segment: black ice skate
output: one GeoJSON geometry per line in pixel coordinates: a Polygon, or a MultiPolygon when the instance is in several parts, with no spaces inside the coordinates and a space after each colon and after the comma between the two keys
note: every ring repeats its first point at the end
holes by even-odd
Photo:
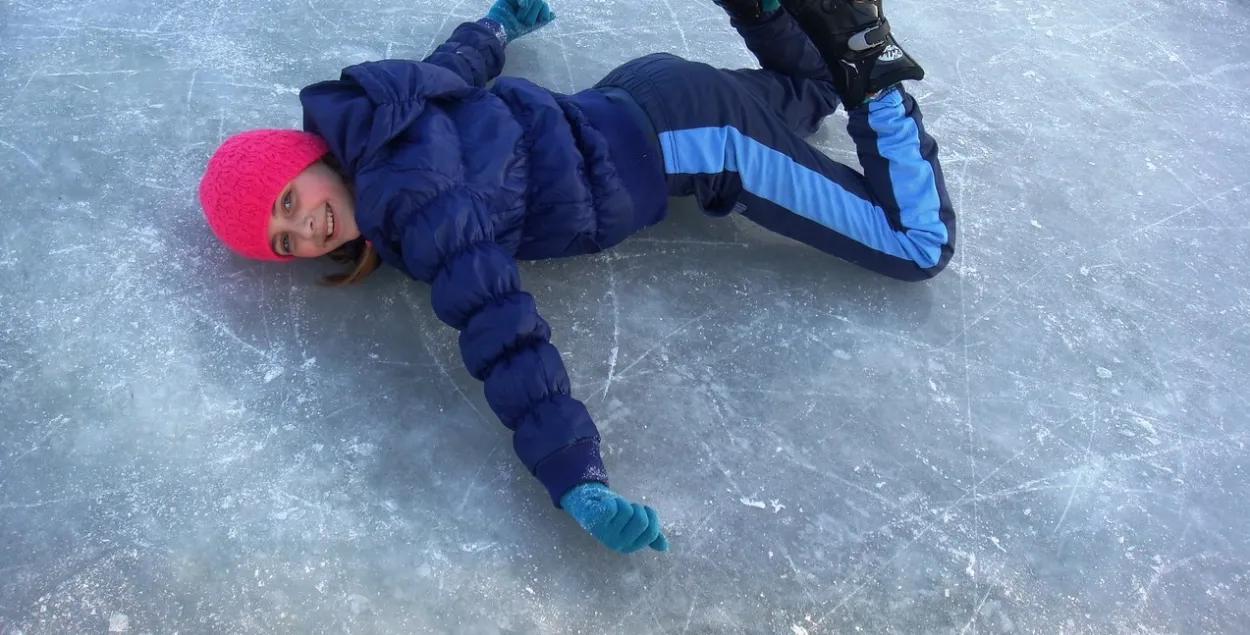
{"type": "Polygon", "coordinates": [[[781,0],[781,4],[793,17],[815,46],[834,76],[835,87],[846,108],[855,108],[871,96],[902,81],[923,79],[924,71],[897,43],[890,31],[890,26],[881,9],[881,0],[781,0]]]}

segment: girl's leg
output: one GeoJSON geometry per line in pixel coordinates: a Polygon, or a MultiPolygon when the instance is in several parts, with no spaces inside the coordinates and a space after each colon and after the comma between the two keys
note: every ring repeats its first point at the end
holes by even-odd
{"type": "MultiPolygon", "coordinates": [[[[836,162],[800,140],[772,139],[775,150],[761,153],[757,140],[730,142],[742,191],[738,205],[743,215],[761,226],[897,280],[916,281],[932,278],[944,269],[955,252],[956,216],[948,195],[938,157],[938,143],[924,130],[922,114],[914,98],[899,87],[849,112],[848,131],[855,144],[864,175],[836,162]]],[[[672,166],[678,174],[692,174],[706,166],[689,165],[672,166]]]]}
{"type": "MultiPolygon", "coordinates": [[[[722,170],[733,176],[715,177],[715,165],[670,165],[679,174],[693,172],[719,186],[719,192],[701,197],[712,206],[722,206],[736,189],[735,209],[762,226],[894,278],[913,280],[930,278],[945,267],[954,251],[955,217],[945,187],[934,140],[926,134],[916,101],[901,88],[886,91],[875,100],[864,104],[858,96],[849,111],[848,130],[856,146],[864,175],[833,161],[810,146],[772,129],[763,118],[743,117],[743,125],[717,140],[729,146],[722,170]]],[[[764,70],[725,71],[780,116],[790,130],[802,137],[810,136],[839,101],[834,77],[826,61],[791,14],[784,8],[762,18],[731,21],[764,70]]],[[[910,78],[921,71],[901,52],[892,62],[879,61],[865,85],[845,92],[856,94],[893,75],[910,78]]],[[[848,31],[859,15],[849,3],[837,2],[833,15],[808,16],[809,28],[848,31]]],[[[675,134],[670,136],[666,154],[676,153],[675,134]]],[[[731,11],[754,0],[727,2],[731,11]]],[[[897,47],[887,29],[881,33],[889,46],[897,47]]],[[[874,5],[879,13],[879,0],[861,4],[874,5]]]]}
{"type": "Polygon", "coordinates": [[[836,110],[839,100],[831,84],[825,81],[785,76],[769,70],[741,69],[723,71],[740,83],[752,97],[779,116],[788,128],[803,139],[814,135],[824,119],[836,110]]]}
{"type": "Polygon", "coordinates": [[[926,133],[915,99],[899,86],[849,112],[848,130],[858,149],[863,174],[833,160],[809,144],[773,109],[762,104],[780,99],[765,99],[729,72],[667,56],[656,56],[642,60],[636,68],[640,78],[628,82],[656,127],[672,196],[694,196],[705,211],[715,216],[737,212],[761,226],[900,281],[928,279],[944,269],[954,251],[955,217],[943,180],[936,142],[926,133]]]}
{"type": "MultiPolygon", "coordinates": [[[[694,196],[705,213],[721,216],[737,212],[766,228],[856,264],[900,280],[926,280],[944,269],[953,254],[956,222],[943,179],[936,142],[925,132],[919,109],[913,97],[898,86],[849,111],[848,131],[857,147],[863,174],[826,156],[803,139],[792,122],[777,114],[789,110],[785,100],[814,92],[787,90],[785,82],[744,83],[737,74],[666,54],[653,54],[627,63],[604,78],[598,86],[620,88],[629,93],[648,119],[659,143],[670,196],[694,196]],[[770,85],[776,94],[765,94],[770,85]]],[[[820,108],[815,103],[791,106],[795,111],[816,112],[820,108]]]]}
{"type": "Polygon", "coordinates": [[[839,102],[832,83],[832,77],[823,59],[794,19],[782,8],[761,19],[748,22],[733,19],[732,23],[742,37],[747,47],[761,64],[761,69],[726,70],[765,104],[773,109],[793,131],[805,138],[815,133],[823,119],[835,111],[839,102]]]}
{"type": "Polygon", "coordinates": [[[747,48],[759,62],[762,69],[787,77],[813,79],[832,82],[832,75],[827,65],[809,38],[792,16],[782,8],[763,17],[749,22],[731,18],[731,23],[741,36],[747,48]]]}

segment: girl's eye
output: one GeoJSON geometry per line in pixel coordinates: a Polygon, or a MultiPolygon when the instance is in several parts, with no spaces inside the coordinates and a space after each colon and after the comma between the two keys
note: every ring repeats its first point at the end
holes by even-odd
{"type": "Polygon", "coordinates": [[[289,235],[284,235],[281,239],[281,246],[283,253],[288,255],[292,253],[290,239],[289,235]]]}
{"type": "Polygon", "coordinates": [[[285,211],[290,211],[291,207],[291,201],[292,195],[289,191],[284,194],[282,201],[282,205],[285,211]]]}

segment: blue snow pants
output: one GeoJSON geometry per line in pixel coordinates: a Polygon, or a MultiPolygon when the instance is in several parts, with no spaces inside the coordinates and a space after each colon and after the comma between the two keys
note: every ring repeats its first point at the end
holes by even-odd
{"type": "Polygon", "coordinates": [[[925,131],[915,99],[900,86],[873,101],[848,109],[848,129],[864,173],[835,161],[805,141],[839,105],[826,64],[790,15],[781,10],[759,24],[734,24],[762,69],[725,70],[662,53],[635,59],[613,71],[597,84],[598,89],[623,90],[632,100],[661,150],[670,196],[694,196],[705,213],[718,216],[737,212],[762,227],[897,280],[914,281],[929,279],[944,269],[954,252],[956,219],[943,179],[936,142],[925,131]]]}

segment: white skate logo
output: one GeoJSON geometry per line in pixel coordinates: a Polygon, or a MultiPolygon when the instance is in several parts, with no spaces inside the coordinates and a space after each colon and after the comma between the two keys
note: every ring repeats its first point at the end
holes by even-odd
{"type": "Polygon", "coordinates": [[[882,51],[878,58],[879,61],[888,62],[897,61],[903,57],[903,51],[896,45],[891,43],[882,51]]]}

